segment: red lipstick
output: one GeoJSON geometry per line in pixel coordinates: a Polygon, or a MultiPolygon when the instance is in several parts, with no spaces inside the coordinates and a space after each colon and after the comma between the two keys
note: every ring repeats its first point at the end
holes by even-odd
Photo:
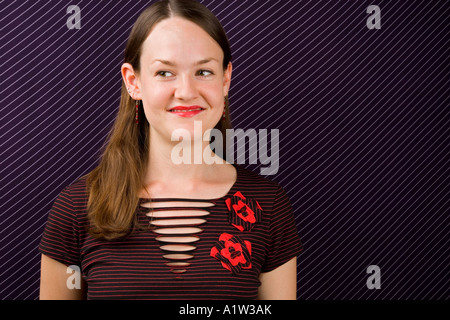
{"type": "Polygon", "coordinates": [[[170,109],[169,108],[169,112],[181,117],[192,117],[200,113],[204,110],[204,108],[200,106],[195,105],[193,106],[177,106],[170,109]]]}

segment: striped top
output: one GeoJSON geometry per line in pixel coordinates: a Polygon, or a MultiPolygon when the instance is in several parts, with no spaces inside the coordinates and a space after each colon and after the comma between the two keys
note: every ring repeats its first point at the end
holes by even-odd
{"type": "Polygon", "coordinates": [[[274,270],[300,253],[302,246],[298,235],[291,205],[285,192],[281,186],[236,164],[237,179],[225,197],[213,199],[141,199],[137,213],[139,221],[148,225],[148,229],[134,232],[124,239],[107,241],[92,238],[86,230],[88,225],[86,210],[87,200],[86,181],[82,178],[63,190],[53,204],[39,247],[42,253],[66,265],[78,265],[87,284],[87,299],[257,299],[260,273],[274,270]]]}

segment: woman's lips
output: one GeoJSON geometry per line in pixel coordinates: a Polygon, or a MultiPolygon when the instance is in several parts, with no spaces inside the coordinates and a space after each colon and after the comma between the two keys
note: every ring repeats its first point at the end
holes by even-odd
{"type": "Polygon", "coordinates": [[[199,106],[177,106],[170,109],[169,108],[169,112],[181,117],[192,117],[200,113],[204,110],[204,108],[199,106]]]}

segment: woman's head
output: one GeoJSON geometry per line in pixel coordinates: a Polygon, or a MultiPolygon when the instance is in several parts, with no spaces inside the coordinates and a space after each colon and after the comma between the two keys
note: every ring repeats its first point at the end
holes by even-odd
{"type": "MultiPolygon", "coordinates": [[[[122,73],[131,104],[138,100],[142,100],[143,112],[140,116],[148,120],[152,134],[165,135],[166,140],[175,129],[185,129],[192,133],[194,120],[202,122],[203,131],[215,127],[223,130],[230,127],[228,116],[228,93],[231,77],[231,52],[227,37],[219,21],[207,8],[193,0],[170,0],[157,2],[145,10],[138,18],[131,32],[125,52],[125,58],[122,73]],[[188,114],[168,111],[178,106],[188,106],[199,107],[201,111],[190,119],[186,119],[188,114]],[[225,109],[226,119],[221,118],[225,109]]],[[[131,105],[128,109],[132,114],[134,109],[131,105]]],[[[127,95],[123,94],[122,99],[127,99],[127,95]]]]}
{"type": "MultiPolygon", "coordinates": [[[[166,109],[178,105],[183,106],[200,105],[206,109],[191,119],[198,117],[209,126],[215,126],[226,137],[226,129],[231,128],[229,117],[227,93],[231,76],[231,53],[227,37],[217,18],[204,6],[193,0],[164,0],[153,4],[142,12],[132,29],[126,46],[122,71],[123,80],[119,111],[99,165],[86,176],[89,189],[88,215],[91,225],[90,232],[94,237],[112,239],[124,236],[130,232],[132,226],[137,226],[136,210],[139,200],[139,194],[144,186],[144,179],[149,162],[150,132],[155,133],[154,125],[160,128],[165,116],[172,116],[166,109]],[[137,100],[143,100],[139,107],[139,124],[135,124],[135,108],[137,100]],[[163,60],[153,65],[155,59],[163,60]],[[173,45],[176,50],[167,50],[173,45]],[[177,36],[182,38],[178,41],[174,41],[177,36]],[[225,109],[225,118],[221,117],[225,109]]],[[[181,127],[190,123],[181,117],[174,117],[175,124],[181,127]]],[[[221,154],[225,155],[226,143],[221,154]]]]}

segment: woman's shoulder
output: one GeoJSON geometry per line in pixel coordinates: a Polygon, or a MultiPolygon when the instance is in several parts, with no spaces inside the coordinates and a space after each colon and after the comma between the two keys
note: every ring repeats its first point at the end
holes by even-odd
{"type": "Polygon", "coordinates": [[[238,180],[239,184],[244,186],[262,188],[262,189],[275,190],[282,189],[281,185],[278,182],[267,177],[265,177],[251,170],[239,165],[235,165],[238,173],[238,180]]]}
{"type": "Polygon", "coordinates": [[[75,193],[86,192],[87,180],[86,176],[82,176],[78,178],[77,178],[72,182],[66,185],[67,186],[63,189],[75,193]]]}
{"type": "Polygon", "coordinates": [[[281,198],[286,198],[287,195],[283,187],[276,181],[269,178],[263,176],[251,170],[241,166],[236,166],[238,173],[238,177],[235,185],[233,189],[233,194],[237,194],[236,193],[256,199],[259,203],[263,203],[269,206],[271,206],[281,198]]]}
{"type": "Polygon", "coordinates": [[[292,208],[290,200],[282,185],[276,181],[261,175],[244,167],[236,166],[238,173],[238,178],[237,182],[231,191],[231,196],[226,201],[228,207],[230,208],[234,205],[251,208],[256,215],[256,219],[269,219],[269,222],[274,216],[281,217],[288,217],[292,216],[292,208]]]}
{"type": "Polygon", "coordinates": [[[86,176],[81,176],[83,177],[78,178],[74,181],[63,188],[59,195],[59,198],[63,197],[65,198],[69,198],[71,202],[75,205],[85,205],[87,202],[88,197],[86,176]]]}

